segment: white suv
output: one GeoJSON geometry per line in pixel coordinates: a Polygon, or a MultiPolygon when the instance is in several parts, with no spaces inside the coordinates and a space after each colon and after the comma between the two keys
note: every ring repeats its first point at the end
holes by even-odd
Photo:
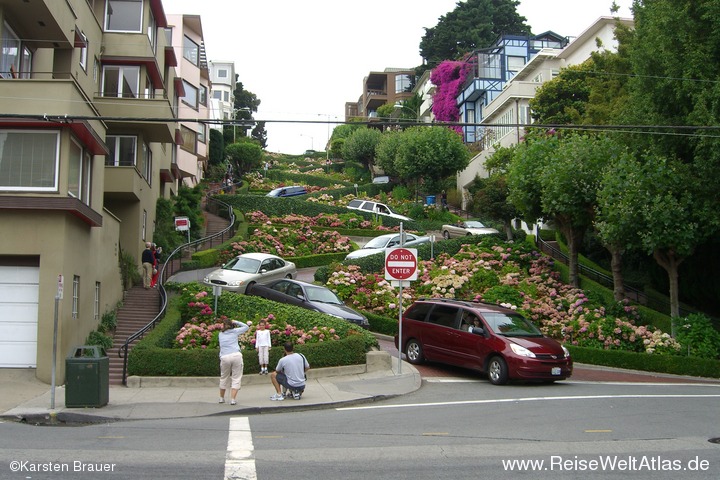
{"type": "Polygon", "coordinates": [[[369,212],[375,214],[383,215],[401,220],[412,221],[412,219],[394,212],[387,205],[377,202],[368,200],[354,199],[348,204],[347,208],[357,210],[369,212]]]}

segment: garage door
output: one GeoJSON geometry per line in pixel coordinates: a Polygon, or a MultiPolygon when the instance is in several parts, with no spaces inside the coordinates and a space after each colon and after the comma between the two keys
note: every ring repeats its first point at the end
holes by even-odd
{"type": "Polygon", "coordinates": [[[6,368],[11,367],[15,368],[36,367],[37,350],[38,309],[39,289],[39,267],[33,266],[6,266],[0,265],[0,367],[6,368]]]}

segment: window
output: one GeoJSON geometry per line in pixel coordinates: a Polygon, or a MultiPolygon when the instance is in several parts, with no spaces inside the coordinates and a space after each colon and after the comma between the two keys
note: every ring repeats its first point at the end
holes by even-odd
{"type": "Polygon", "coordinates": [[[93,312],[94,320],[99,322],[100,318],[100,301],[101,285],[100,281],[95,283],[94,305],[93,312]]]}
{"type": "Polygon", "coordinates": [[[519,56],[507,56],[507,69],[512,72],[516,72],[520,70],[524,66],[525,62],[525,57],[519,56]]]}
{"type": "Polygon", "coordinates": [[[69,166],[68,171],[68,194],[76,198],[81,198],[82,173],[83,151],[80,145],[73,139],[70,146],[69,166]]]}
{"type": "Polygon", "coordinates": [[[224,93],[223,91],[223,99],[225,102],[229,102],[229,92],[225,91],[224,93]]]}
{"type": "Polygon", "coordinates": [[[147,210],[143,210],[142,225],[141,224],[142,234],[142,241],[147,241],[147,210]]]}
{"type": "Polygon", "coordinates": [[[103,83],[102,96],[130,98],[138,98],[140,70],[140,66],[105,66],[103,69],[103,83]]]}
{"type": "Polygon", "coordinates": [[[96,85],[97,84],[98,78],[98,73],[100,69],[100,64],[99,59],[95,56],[94,61],[92,75],[93,81],[96,85]]]}
{"type": "Polygon", "coordinates": [[[80,51],[80,58],[79,63],[82,69],[87,72],[88,48],[88,40],[86,35],[82,32],[80,32],[80,36],[82,44],[80,51]]]}
{"type": "Polygon", "coordinates": [[[21,44],[19,38],[9,26],[7,22],[3,22],[0,50],[0,77],[5,78],[17,78],[20,67],[20,60],[21,44]]]}
{"type": "Polygon", "coordinates": [[[151,45],[153,53],[157,53],[157,26],[152,11],[150,11],[150,17],[147,30],[147,35],[151,45]]]}
{"type": "Polygon", "coordinates": [[[83,181],[83,188],[81,192],[81,199],[86,205],[90,206],[92,197],[91,198],[92,190],[92,162],[93,156],[87,151],[84,152],[83,171],[82,175],[83,181]]]}
{"type": "Polygon", "coordinates": [[[449,305],[436,305],[432,311],[428,319],[429,322],[435,324],[455,328],[458,309],[457,307],[449,305]]]}
{"type": "Polygon", "coordinates": [[[184,36],[183,45],[183,57],[189,61],[194,65],[199,66],[199,48],[198,44],[186,36],[184,36]]]}
{"type": "Polygon", "coordinates": [[[201,123],[199,126],[198,131],[198,141],[202,143],[206,143],[206,125],[201,123]]]}
{"type": "Polygon", "coordinates": [[[38,131],[27,131],[0,130],[0,187],[5,190],[24,191],[57,191],[58,187],[59,142],[60,137],[58,132],[38,131]]]}
{"type": "Polygon", "coordinates": [[[149,76],[145,76],[145,81],[144,98],[150,99],[155,98],[155,90],[152,81],[149,76]]]}
{"type": "Polygon", "coordinates": [[[183,98],[183,103],[184,103],[196,109],[198,108],[198,89],[183,79],[183,83],[185,91],[185,96],[181,98],[183,98]]]}
{"type": "Polygon", "coordinates": [[[142,144],[142,165],[140,165],[140,170],[141,174],[146,181],[151,185],[152,163],[152,152],[148,144],[144,142],[142,144]]]}
{"type": "Polygon", "coordinates": [[[221,100],[222,98],[222,91],[217,90],[213,90],[215,91],[212,91],[212,98],[214,99],[221,100]]]}
{"type": "Polygon", "coordinates": [[[143,0],[107,0],[106,7],[105,31],[128,32],[142,33],[143,5],[143,0]]]}
{"type": "Polygon", "coordinates": [[[201,85],[199,91],[199,103],[202,105],[207,106],[207,96],[208,91],[206,86],[201,85]]]}
{"type": "Polygon", "coordinates": [[[137,137],[133,136],[106,136],[106,144],[110,152],[106,159],[106,166],[134,166],[136,163],[137,137]]]}
{"type": "Polygon", "coordinates": [[[227,78],[228,74],[228,71],[225,69],[219,69],[217,74],[218,78],[227,78]]]}
{"type": "Polygon", "coordinates": [[[30,75],[32,71],[32,53],[26,46],[22,46],[22,50],[21,65],[19,77],[27,79],[31,78],[30,75]]]}
{"type": "Polygon", "coordinates": [[[399,93],[408,92],[412,91],[412,76],[405,74],[399,74],[395,76],[395,93],[399,93]]]}
{"type": "Polygon", "coordinates": [[[196,144],[197,137],[197,133],[189,128],[181,125],[181,134],[183,139],[183,143],[182,147],[183,149],[192,153],[196,153],[197,149],[196,144]]]}
{"type": "Polygon", "coordinates": [[[80,277],[76,275],[73,276],[72,293],[72,319],[79,319],[79,289],[80,277]]]}

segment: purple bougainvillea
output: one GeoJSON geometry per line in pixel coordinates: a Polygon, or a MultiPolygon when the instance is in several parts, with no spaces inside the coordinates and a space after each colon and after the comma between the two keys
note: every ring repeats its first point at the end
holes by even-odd
{"type": "Polygon", "coordinates": [[[458,61],[446,60],[441,63],[432,71],[430,79],[433,84],[437,86],[433,99],[433,105],[432,110],[437,121],[457,122],[459,119],[459,110],[456,102],[456,98],[469,73],[472,71],[472,65],[465,61],[458,61]]]}

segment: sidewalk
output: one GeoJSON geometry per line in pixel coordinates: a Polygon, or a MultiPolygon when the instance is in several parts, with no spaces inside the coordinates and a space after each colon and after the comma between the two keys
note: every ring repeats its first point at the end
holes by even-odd
{"type": "MultiPolygon", "coordinates": [[[[65,386],[55,388],[55,409],[51,411],[51,387],[34,379],[17,378],[16,383],[1,381],[4,387],[0,393],[0,406],[16,405],[0,414],[0,419],[15,420],[41,424],[94,423],[123,420],[181,418],[231,414],[235,415],[264,413],[274,411],[302,410],[371,402],[412,392],[421,387],[421,374],[411,365],[403,361],[400,372],[397,358],[393,358],[386,352],[376,351],[368,353],[366,365],[313,369],[309,370],[305,392],[300,400],[271,401],[270,396],[275,392],[268,375],[244,374],[236,405],[229,405],[229,391],[224,404],[218,404],[218,377],[128,377],[128,386],[110,386],[109,391],[109,403],[104,407],[65,408],[65,386]]],[[[0,377],[14,374],[0,370],[0,377]]]]}

